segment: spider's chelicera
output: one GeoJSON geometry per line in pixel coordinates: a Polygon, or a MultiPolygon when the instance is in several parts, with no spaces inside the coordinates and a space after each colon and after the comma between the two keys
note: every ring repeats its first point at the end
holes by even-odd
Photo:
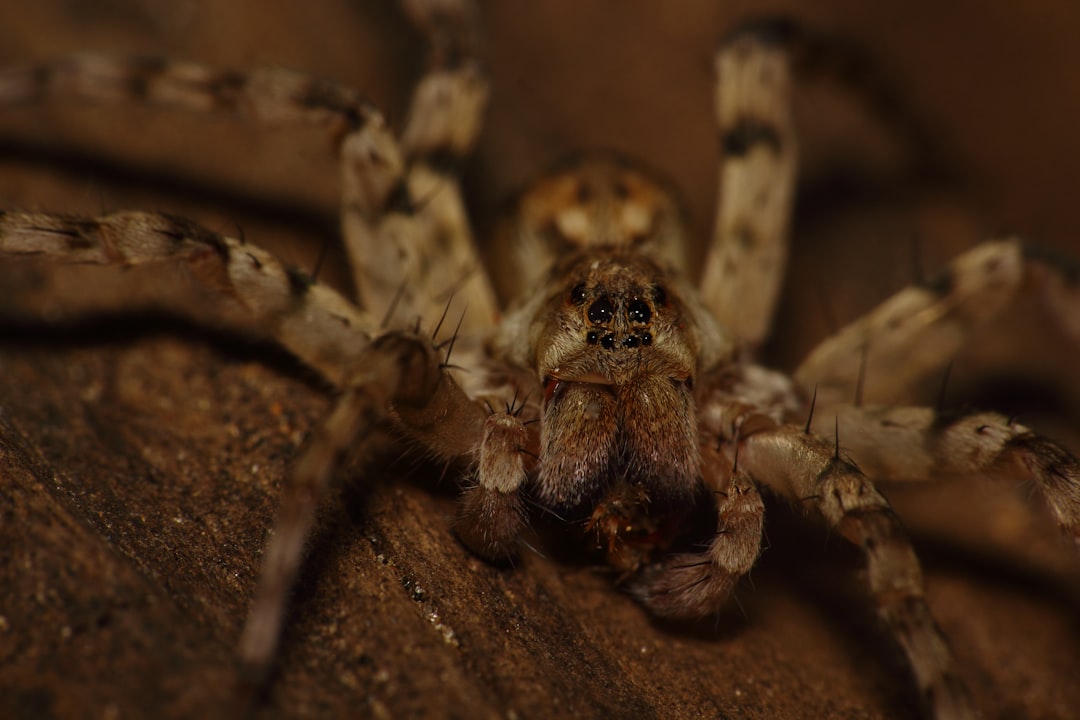
{"type": "Polygon", "coordinates": [[[0,252],[47,255],[59,261],[133,264],[171,259],[248,310],[254,323],[340,388],[330,417],[313,430],[288,479],[240,652],[247,669],[263,674],[274,658],[282,618],[320,497],[327,493],[345,450],[377,424],[391,423],[407,441],[467,468],[454,532],[472,551],[491,560],[513,557],[532,502],[587,530],[638,600],[659,615],[682,617],[715,614],[760,553],[763,521],[762,488],[803,505],[864,550],[876,610],[905,652],[929,714],[943,718],[974,717],[972,704],[954,669],[950,649],[926,607],[919,564],[894,513],[872,482],[987,474],[1035,481],[1069,536],[1080,538],[1080,470],[1075,459],[1058,446],[995,412],[944,417],[931,408],[853,405],[861,365],[873,367],[897,396],[950,361],[971,328],[987,320],[1035,283],[1061,274],[1014,239],[987,243],[956,259],[938,283],[907,289],[821,344],[789,377],[754,364],[752,357],[768,331],[784,266],[797,151],[788,102],[790,75],[785,36],[762,25],[733,35],[718,52],[717,114],[724,156],[720,164],[723,195],[703,269],[688,266],[686,232],[672,196],[648,174],[620,157],[591,155],[540,179],[523,195],[494,242],[500,272],[487,276],[474,247],[457,184],[448,171],[475,141],[488,88],[477,63],[470,6],[416,1],[407,6],[433,46],[433,65],[415,90],[409,123],[399,139],[355,92],[297,73],[268,69],[243,75],[199,66],[90,56],[0,73],[0,104],[30,103],[52,94],[106,100],[123,97],[183,108],[241,110],[258,120],[323,123],[340,136],[343,231],[360,305],[283,267],[270,253],[170,216],[130,211],[91,220],[22,212],[0,213],[0,252]],[[444,316],[449,296],[470,308],[452,337],[413,329],[413,319],[444,316]],[[836,425],[844,429],[842,453],[833,437],[836,425]]]}

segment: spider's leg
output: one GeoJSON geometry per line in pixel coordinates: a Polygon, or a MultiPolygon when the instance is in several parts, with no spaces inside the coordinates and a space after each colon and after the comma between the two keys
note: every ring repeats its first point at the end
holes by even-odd
{"type": "MultiPolygon", "coordinates": [[[[433,167],[446,167],[446,159],[465,156],[476,136],[488,88],[473,60],[431,75],[421,83],[413,102],[413,116],[430,118],[406,131],[407,152],[403,151],[380,112],[353,89],[300,72],[278,68],[260,68],[243,72],[154,58],[84,54],[47,63],[0,69],[0,107],[24,105],[54,99],[72,99],[103,103],[136,102],[189,111],[233,113],[268,125],[307,124],[325,127],[340,140],[343,222],[354,281],[365,306],[376,319],[384,317],[399,289],[405,288],[398,306],[404,318],[437,316],[451,294],[465,298],[474,322],[490,323],[495,311],[494,296],[482,273],[467,225],[456,181],[433,167]],[[415,158],[441,158],[440,163],[412,162],[415,158]],[[433,280],[451,278],[440,285],[433,280]]],[[[433,28],[457,27],[432,10],[433,28]]],[[[443,9],[450,18],[465,14],[451,2],[443,9]]],[[[454,54],[444,51],[442,63],[449,63],[454,54]]],[[[448,41],[432,42],[437,47],[448,47],[448,41]]],[[[447,32],[431,30],[440,38],[447,32]]],[[[416,3],[421,12],[428,3],[416,3]]]]}
{"type": "Polygon", "coordinates": [[[987,242],[960,256],[925,284],[906,288],[818,345],[795,371],[794,378],[804,388],[817,388],[822,403],[834,404],[865,400],[871,403],[896,402],[910,396],[917,383],[944,368],[967,343],[973,329],[1000,314],[1025,294],[1037,294],[1071,335],[1080,338],[1080,327],[1076,327],[1077,297],[1075,271],[1056,260],[1028,248],[1017,239],[987,242]],[[861,393],[857,390],[863,373],[866,381],[861,393]]]}
{"type": "Polygon", "coordinates": [[[1080,462],[1063,448],[1016,422],[997,413],[987,412],[945,416],[929,407],[864,407],[842,406],[817,415],[832,423],[835,416],[842,427],[844,446],[864,470],[883,480],[925,482],[958,477],[989,476],[1034,481],[1044,494],[1062,529],[1080,546],[1080,462]]]}
{"type": "Polygon", "coordinates": [[[379,316],[389,308],[389,298],[397,297],[399,318],[438,316],[451,297],[469,309],[463,327],[466,336],[491,327],[498,307],[473,240],[456,173],[477,140],[489,85],[475,56],[478,32],[475,6],[467,0],[412,0],[404,4],[415,25],[427,36],[432,49],[430,67],[413,92],[408,121],[398,148],[372,148],[364,137],[348,138],[343,146],[343,225],[346,245],[353,267],[355,283],[366,307],[379,316]],[[367,192],[373,176],[381,177],[378,194],[367,192]]]}
{"type": "Polygon", "coordinates": [[[17,106],[54,100],[80,100],[98,103],[141,103],[196,112],[227,112],[271,125],[302,124],[321,126],[339,133],[355,131],[369,124],[385,129],[385,124],[379,112],[358,93],[350,88],[301,72],[271,67],[242,72],[191,62],[149,57],[117,56],[87,53],[38,64],[0,69],[0,107],[17,106]]]}
{"type": "MultiPolygon", "coordinates": [[[[870,589],[880,617],[904,651],[926,708],[934,718],[972,718],[976,716],[968,692],[955,670],[952,653],[925,600],[921,568],[907,536],[890,505],[858,467],[835,449],[834,442],[806,432],[804,428],[787,425],[768,427],[768,420],[731,408],[731,418],[737,418],[744,430],[739,447],[739,464],[755,481],[820,514],[829,524],[864,551],[870,589]],[[746,433],[750,425],[759,429],[746,433]]],[[[729,436],[737,436],[732,427],[729,436]]]]}
{"type": "Polygon", "coordinates": [[[707,483],[717,494],[717,534],[704,552],[672,555],[664,559],[659,566],[645,569],[628,587],[629,592],[658,616],[673,617],[702,617],[716,614],[725,606],[733,588],[740,578],[750,571],[760,554],[764,519],[764,508],[759,492],[750,477],[741,469],[732,473],[727,460],[714,446],[702,447],[702,471],[707,483]]]}
{"type": "MultiPolygon", "coordinates": [[[[515,411],[488,416],[481,404],[470,399],[449,374],[443,350],[428,337],[392,332],[373,339],[378,323],[333,291],[287,268],[263,249],[213,233],[192,222],[158,214],[139,212],[117,213],[93,220],[16,212],[0,214],[0,254],[42,256],[59,262],[129,266],[153,263],[174,263],[187,269],[192,278],[236,303],[264,331],[344,390],[333,412],[309,440],[287,483],[274,536],[268,549],[259,594],[243,640],[242,657],[249,670],[260,676],[272,660],[282,616],[319,499],[324,495],[342,453],[381,419],[388,419],[434,455],[446,459],[477,456],[483,501],[475,531],[502,544],[470,544],[491,557],[512,546],[524,518],[516,491],[526,475],[521,460],[526,444],[524,425],[515,411]]],[[[171,307],[168,296],[157,299],[175,311],[186,311],[184,298],[171,307]]],[[[466,495],[465,511],[479,506],[466,495]]]]}
{"type": "Polygon", "coordinates": [[[471,151],[481,130],[482,118],[489,92],[488,83],[477,56],[480,37],[478,12],[472,0],[403,0],[403,5],[413,23],[425,36],[430,46],[429,68],[414,89],[407,125],[400,141],[409,159],[437,168],[453,169],[463,161],[471,151]]]}
{"type": "Polygon", "coordinates": [[[442,367],[439,352],[429,339],[412,333],[392,332],[373,340],[358,356],[341,395],[328,418],[311,435],[287,479],[273,533],[264,556],[258,590],[239,646],[244,672],[255,681],[263,679],[273,660],[283,617],[319,503],[331,485],[340,460],[358,439],[362,442],[377,423],[396,414],[419,439],[438,438],[428,449],[447,458],[465,455],[480,441],[484,414],[482,408],[468,399],[442,367]],[[435,433],[436,428],[445,428],[446,433],[435,433]]]}
{"type": "MultiPolygon", "coordinates": [[[[404,193],[404,162],[396,139],[379,111],[354,90],[305,73],[278,68],[260,68],[244,72],[158,58],[83,54],[40,64],[0,69],[0,107],[24,105],[52,100],[82,100],[99,103],[143,103],[166,108],[200,112],[226,112],[269,125],[313,125],[323,127],[340,140],[340,160],[343,183],[343,206],[367,217],[380,218],[404,193]]],[[[396,274],[390,289],[358,277],[353,257],[354,274],[366,306],[375,318],[382,317],[404,275],[396,274]]],[[[395,269],[400,253],[396,248],[376,244],[367,248],[367,262],[395,269]]]]}
{"type": "MultiPolygon", "coordinates": [[[[336,385],[340,383],[355,357],[368,343],[377,323],[332,289],[311,281],[301,273],[286,267],[270,253],[254,245],[214,233],[190,221],[166,215],[144,212],[124,212],[88,219],[34,213],[0,212],[0,254],[41,256],[56,262],[129,266],[154,263],[177,263],[204,287],[237,303],[256,329],[272,337],[336,385]]],[[[151,301],[174,312],[186,313],[190,311],[184,298],[154,297],[151,301]]],[[[219,322],[220,306],[211,315],[195,317],[199,322],[219,322]]]]}
{"type": "Polygon", "coordinates": [[[715,101],[723,156],[720,165],[720,198],[712,244],[706,258],[701,288],[703,300],[727,330],[752,347],[758,347],[768,333],[786,264],[788,232],[796,172],[797,153],[795,135],[790,108],[791,78],[790,63],[781,32],[765,25],[739,32],[717,53],[717,81],[715,101]]]}

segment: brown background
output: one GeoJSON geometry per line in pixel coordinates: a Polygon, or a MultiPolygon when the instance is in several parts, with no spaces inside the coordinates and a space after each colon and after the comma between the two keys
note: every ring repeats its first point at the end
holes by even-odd
{"type": "MultiPolygon", "coordinates": [[[[570,151],[599,145],[637,155],[676,183],[698,236],[709,229],[715,193],[715,133],[711,116],[711,52],[726,30],[745,15],[784,10],[807,26],[842,39],[873,66],[866,77],[912,121],[900,132],[832,80],[814,81],[796,97],[805,160],[792,270],[769,360],[787,369],[835,324],[851,319],[914,278],[912,255],[928,270],[999,229],[1020,230],[1080,258],[1075,192],[1080,176],[1080,9],[1066,2],[1000,3],[671,3],[484,3],[494,89],[487,136],[466,176],[474,213],[484,228],[509,193],[570,151]],[[916,130],[932,141],[929,155],[914,148],[916,130]]],[[[6,265],[0,280],[0,483],[0,715],[22,717],[224,716],[232,711],[232,656],[282,475],[302,437],[328,405],[327,394],[287,358],[263,345],[143,314],[81,320],[33,291],[36,282],[53,277],[27,265],[6,265]],[[17,319],[27,305],[40,308],[59,326],[17,319]]],[[[554,551],[526,555],[514,572],[492,569],[465,554],[448,532],[454,492],[435,470],[392,457],[383,469],[352,468],[359,491],[328,503],[287,631],[279,676],[262,714],[466,717],[911,717],[916,713],[909,680],[863,598],[857,554],[784,507],[769,507],[769,549],[725,617],[688,628],[659,625],[614,590],[606,573],[554,551]]],[[[230,119],[58,104],[0,113],[0,206],[95,214],[103,209],[142,207],[187,214],[224,233],[237,231],[308,269],[334,232],[335,170],[324,135],[306,130],[260,130],[230,119]]],[[[926,562],[930,599],[987,717],[1070,717],[1080,705],[1077,564],[1027,490],[976,482],[894,496],[926,562]]],[[[389,3],[95,2],[53,0],[0,5],[0,60],[9,63],[91,49],[169,55],[242,68],[265,63],[303,68],[360,87],[400,123],[409,86],[423,62],[419,41],[389,3]]],[[[1018,412],[1079,452],[1076,351],[1031,307],[987,332],[955,363],[949,398],[1018,412]]],[[[68,283],[66,296],[103,303],[128,302],[106,286],[123,278],[123,295],[151,291],[169,278],[106,271],[68,283]]],[[[320,277],[342,281],[334,251],[320,277]]]]}

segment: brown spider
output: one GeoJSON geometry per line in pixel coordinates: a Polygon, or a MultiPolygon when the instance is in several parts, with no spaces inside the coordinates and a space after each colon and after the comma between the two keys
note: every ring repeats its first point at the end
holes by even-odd
{"type": "Polygon", "coordinates": [[[852,407],[862,366],[871,366],[897,396],[954,354],[962,333],[1007,302],[1021,275],[1054,283],[1054,266],[1029,261],[1012,241],[988,245],[964,255],[935,285],[908,291],[822,346],[795,373],[796,385],[745,360],[762,341],[775,298],[794,163],[783,51],[752,33],[732,41],[720,93],[737,91],[722,106],[721,129],[728,153],[718,246],[706,262],[700,300],[687,280],[676,208],[653,180],[615,159],[588,160],[544,180],[521,202],[521,221],[504,231],[522,250],[515,275],[518,300],[486,347],[468,342],[484,333],[497,308],[466,237],[458,197],[440,170],[471,144],[484,88],[467,61],[472,45],[456,35],[470,26],[452,15],[448,33],[435,32],[434,92],[415,101],[411,123],[402,140],[413,161],[404,185],[396,147],[375,113],[347,91],[279,71],[245,77],[192,66],[89,59],[6,77],[7,99],[24,100],[54,88],[98,99],[133,94],[185,105],[243,106],[258,117],[330,123],[342,136],[346,237],[367,315],[257,249],[168,216],[122,213],[93,221],[11,212],[4,217],[0,245],[5,251],[59,254],[76,261],[133,264],[170,257],[182,260],[195,278],[237,299],[266,331],[345,391],[322,431],[316,431],[292,470],[260,597],[245,636],[244,659],[262,671],[272,658],[282,611],[315,510],[346,443],[369,432],[386,409],[394,427],[442,458],[473,457],[477,484],[467,487],[456,527],[460,537],[479,555],[512,556],[525,519],[522,482],[543,508],[585,524],[641,601],[661,615],[706,615],[715,612],[758,555],[762,518],[759,484],[817,511],[868,552],[872,589],[883,617],[904,646],[928,705],[939,717],[966,716],[966,698],[923,601],[918,565],[885,502],[836,444],[834,421],[844,426],[843,446],[872,477],[914,479],[1017,468],[1041,481],[1065,528],[1076,531],[1075,460],[1001,415],[982,414],[944,420],[932,410],[852,407]],[[438,318],[451,296],[468,304],[459,339],[432,343],[423,332],[383,332],[377,318],[438,318]],[[691,535],[682,510],[717,494],[716,540],[691,535]],[[454,383],[442,370],[451,362],[474,370],[454,383]],[[805,394],[818,389],[817,412],[809,418],[805,394]]]}

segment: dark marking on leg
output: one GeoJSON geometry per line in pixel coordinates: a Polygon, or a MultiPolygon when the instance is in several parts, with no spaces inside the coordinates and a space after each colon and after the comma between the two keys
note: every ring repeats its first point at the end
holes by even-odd
{"type": "Polygon", "coordinates": [[[944,297],[951,293],[954,289],[956,280],[953,273],[950,268],[946,267],[921,281],[918,285],[923,288],[940,297],[944,297]]]}
{"type": "Polygon", "coordinates": [[[777,47],[791,46],[802,35],[802,31],[798,24],[789,18],[781,17],[766,17],[747,20],[732,31],[723,40],[723,44],[731,44],[743,37],[755,37],[762,45],[777,47]]]}
{"type": "Polygon", "coordinates": [[[1071,287],[1080,283],[1080,267],[1074,259],[1063,255],[1045,247],[1023,242],[1021,246],[1022,257],[1027,261],[1035,261],[1050,266],[1058,272],[1071,287]]]}
{"type": "Polygon", "coordinates": [[[303,298],[314,284],[313,280],[305,273],[301,270],[291,266],[286,266],[286,272],[291,294],[296,298],[303,298]]]}
{"type": "Polygon", "coordinates": [[[725,155],[729,158],[743,157],[757,147],[765,147],[778,155],[782,150],[782,143],[780,133],[771,123],[753,118],[743,117],[737,121],[736,125],[724,131],[721,138],[721,146],[725,155]]]}

